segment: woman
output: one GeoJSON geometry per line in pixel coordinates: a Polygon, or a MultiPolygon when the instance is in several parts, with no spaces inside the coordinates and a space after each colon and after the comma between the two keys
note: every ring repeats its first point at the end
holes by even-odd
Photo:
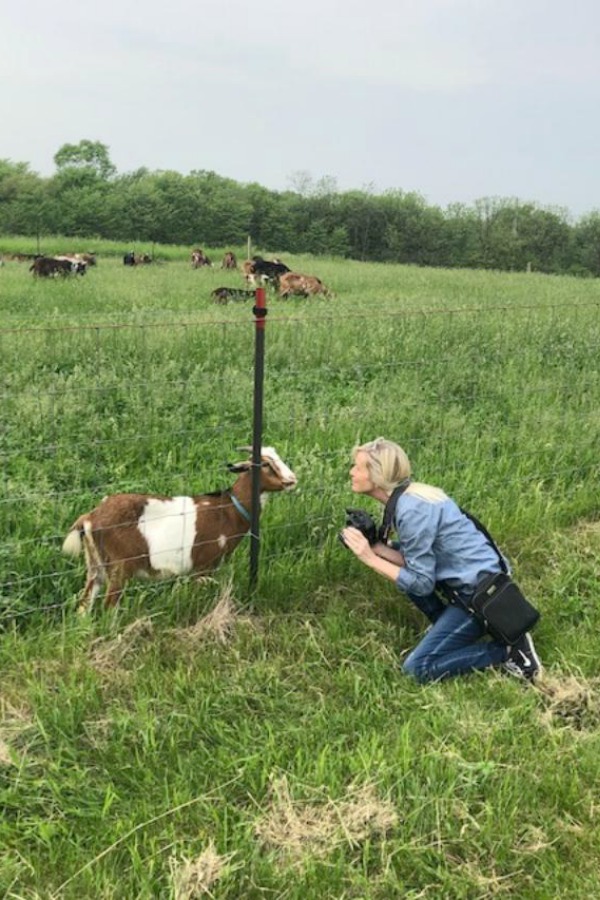
{"type": "Polygon", "coordinates": [[[366,537],[355,527],[347,527],[342,532],[344,543],[363,563],[394,582],[427,617],[432,624],[421,641],[404,662],[403,670],[423,683],[492,666],[501,666],[504,670],[532,682],[542,669],[529,633],[511,648],[495,640],[481,641],[485,629],[465,608],[477,585],[487,575],[502,571],[498,554],[474,524],[441,489],[410,480],[411,468],[407,455],[400,446],[382,437],[354,448],[353,455],[354,464],[350,472],[353,492],[370,496],[385,505],[399,485],[402,489],[396,503],[392,521],[398,538],[393,546],[380,542],[370,545],[366,537]],[[452,600],[451,604],[436,592],[436,586],[444,588],[452,600]]]}

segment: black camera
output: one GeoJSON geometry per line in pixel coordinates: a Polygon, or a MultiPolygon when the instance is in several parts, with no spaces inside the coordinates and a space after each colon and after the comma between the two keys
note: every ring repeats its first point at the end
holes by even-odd
{"type": "MultiPolygon", "coordinates": [[[[346,518],[345,527],[354,527],[362,533],[370,545],[374,544],[379,540],[378,532],[378,528],[372,516],[364,510],[356,508],[346,508],[346,518]]],[[[340,532],[338,537],[342,544],[346,546],[342,533],[340,532]]]]}

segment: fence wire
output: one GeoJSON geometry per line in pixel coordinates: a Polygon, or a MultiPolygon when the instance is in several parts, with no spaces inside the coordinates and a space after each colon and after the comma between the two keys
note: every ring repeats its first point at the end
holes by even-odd
{"type": "MultiPolygon", "coordinates": [[[[269,315],[266,332],[264,438],[296,472],[300,485],[294,494],[272,497],[261,518],[261,577],[302,581],[306,559],[320,559],[329,576],[344,569],[335,535],[343,523],[343,508],[355,502],[349,490],[350,451],[355,444],[383,434],[403,444],[413,462],[416,478],[441,485],[467,507],[472,507],[499,533],[538,528],[541,520],[561,524],[594,513],[593,486],[599,474],[597,452],[600,436],[599,303],[571,306],[493,306],[367,314],[269,315]]],[[[1,410],[0,415],[0,623],[63,607],[81,587],[83,568],[60,556],[62,542],[73,520],[110,493],[135,492],[177,496],[229,488],[234,480],[223,464],[242,458],[236,448],[252,443],[254,324],[248,315],[244,320],[174,321],[0,329],[1,410]]],[[[246,579],[247,541],[235,553],[231,563],[236,579],[246,579]]]]}

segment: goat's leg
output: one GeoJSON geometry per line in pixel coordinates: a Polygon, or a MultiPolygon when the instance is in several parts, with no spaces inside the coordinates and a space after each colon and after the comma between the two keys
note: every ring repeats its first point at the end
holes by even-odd
{"type": "Polygon", "coordinates": [[[87,572],[87,577],[86,584],[81,596],[77,609],[78,614],[83,615],[90,613],[93,607],[94,602],[106,580],[106,576],[102,562],[100,558],[96,547],[90,535],[84,533],[83,540],[83,545],[86,562],[87,572]]]}
{"type": "Polygon", "coordinates": [[[92,610],[95,600],[98,595],[105,580],[102,570],[97,570],[89,574],[77,608],[78,614],[83,615],[88,614],[92,610]]]}
{"type": "Polygon", "coordinates": [[[109,574],[107,588],[104,600],[104,605],[105,609],[113,608],[118,604],[123,590],[126,579],[120,567],[114,567],[109,574]]]}
{"type": "Polygon", "coordinates": [[[104,605],[105,609],[114,608],[118,603],[123,591],[123,586],[113,586],[109,583],[104,600],[104,605]]]}

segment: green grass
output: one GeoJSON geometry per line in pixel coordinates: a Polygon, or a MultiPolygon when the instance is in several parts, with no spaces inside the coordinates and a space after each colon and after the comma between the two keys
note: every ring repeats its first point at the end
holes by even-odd
{"type": "MultiPolygon", "coordinates": [[[[110,490],[196,492],[228,485],[224,464],[252,434],[254,327],[250,304],[213,305],[209,293],[220,284],[243,286],[240,274],[190,269],[188,248],[156,248],[161,264],[129,271],[120,262],[123,246],[53,239],[46,250],[97,249],[100,264],[82,279],[35,281],[21,262],[0,267],[1,487],[0,498],[0,803],[0,890],[9,898],[175,898],[174,872],[211,846],[229,861],[210,888],[213,897],[350,898],[585,898],[600,895],[598,806],[600,701],[597,634],[598,506],[600,282],[568,278],[427,269],[283,256],[294,269],[317,275],[336,293],[334,299],[269,301],[266,335],[265,435],[298,473],[296,494],[272,498],[262,517],[261,578],[255,595],[248,594],[248,554],[242,546],[211,583],[130,584],[116,613],[77,620],[73,604],[83,582],[82,566],[60,556],[60,544],[72,520],[110,490]],[[532,690],[490,673],[421,688],[400,674],[401,661],[423,631],[423,622],[397,591],[351,558],[336,541],[345,506],[356,502],[348,488],[349,451],[355,442],[381,434],[400,441],[410,454],[418,478],[439,484],[485,521],[513,558],[520,583],[544,613],[535,637],[548,673],[547,690],[532,690]],[[192,627],[216,602],[231,578],[240,616],[225,643],[197,636],[192,627]],[[354,791],[370,785],[393,819],[383,831],[367,816],[356,831],[347,811],[354,791]],[[305,856],[293,854],[292,828],[304,827],[305,856]],[[336,832],[317,832],[334,809],[340,822],[336,832]]],[[[35,242],[0,241],[0,252],[35,252],[35,242]]],[[[223,248],[206,250],[217,261],[223,248]]]]}

